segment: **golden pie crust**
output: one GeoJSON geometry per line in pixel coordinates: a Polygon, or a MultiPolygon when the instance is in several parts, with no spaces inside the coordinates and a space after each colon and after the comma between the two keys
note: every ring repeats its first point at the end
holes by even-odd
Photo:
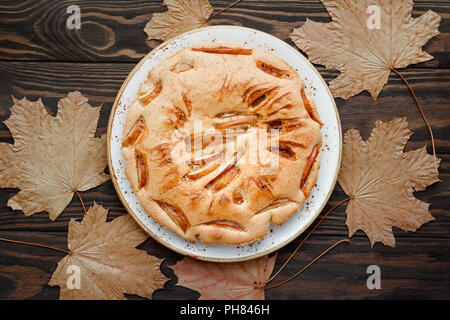
{"type": "Polygon", "coordinates": [[[270,222],[280,225],[295,213],[307,199],[316,181],[320,164],[321,124],[313,99],[306,94],[303,81],[292,67],[273,55],[257,49],[248,49],[226,44],[206,46],[181,50],[150,71],[147,79],[141,86],[138,96],[129,109],[124,127],[122,152],[126,162],[125,173],[144,210],[155,220],[185,239],[210,244],[245,244],[262,238],[267,234],[270,222]]]}

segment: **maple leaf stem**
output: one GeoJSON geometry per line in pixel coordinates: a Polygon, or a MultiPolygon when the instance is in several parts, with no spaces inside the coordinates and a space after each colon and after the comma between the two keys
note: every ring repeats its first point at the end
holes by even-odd
{"type": "MultiPolygon", "coordinates": [[[[350,196],[338,202],[330,208],[313,228],[300,243],[297,247],[290,255],[285,262],[278,270],[276,273],[267,280],[266,285],[274,279],[286,266],[291,260],[306,241],[310,236],[320,225],[327,216],[335,209],[339,206],[353,198],[354,197],[350,196]]],[[[319,255],[319,257],[315,259],[316,261],[321,258],[320,257],[319,255]]],[[[332,249],[330,247],[328,251],[332,249]]],[[[326,253],[325,251],[322,255],[326,253]]]]}
{"type": "Polygon", "coordinates": [[[240,2],[242,1],[240,0],[238,0],[234,2],[225,8],[210,16],[205,22],[205,24],[209,22],[212,19],[218,15],[234,6],[240,2]]]}
{"type": "Polygon", "coordinates": [[[0,238],[0,241],[8,242],[17,244],[21,244],[26,245],[40,247],[54,250],[66,253],[67,254],[71,254],[71,252],[70,251],[55,247],[47,245],[36,243],[29,242],[17,240],[10,239],[4,238],[0,238]]]}
{"type": "Polygon", "coordinates": [[[343,239],[335,243],[323,252],[313,260],[300,270],[293,275],[286,279],[278,283],[268,286],[264,287],[265,290],[277,287],[293,279],[310,267],[313,264],[334,248],[340,244],[345,242],[347,243],[351,242],[347,239],[343,239]]]}
{"type": "Polygon", "coordinates": [[[436,177],[438,177],[439,179],[438,165],[436,153],[435,148],[435,142],[433,133],[431,127],[416,96],[412,88],[404,77],[399,71],[392,67],[390,69],[401,78],[409,90],[413,98],[426,125],[428,129],[430,136],[431,140],[434,163],[436,173],[436,177]]]}
{"type": "Polygon", "coordinates": [[[87,214],[87,211],[83,200],[80,193],[76,190],[73,192],[75,192],[80,201],[85,215],[87,214]]]}

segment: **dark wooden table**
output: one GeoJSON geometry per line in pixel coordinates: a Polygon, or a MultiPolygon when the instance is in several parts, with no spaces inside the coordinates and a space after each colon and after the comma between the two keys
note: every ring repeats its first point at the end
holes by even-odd
{"type": "MultiPolygon", "coordinates": [[[[102,105],[97,135],[105,133],[110,110],[118,89],[135,64],[160,42],[147,40],[143,30],[152,13],[164,11],[161,0],[83,1],[30,0],[26,1],[2,0],[0,4],[0,121],[9,118],[12,102],[11,96],[35,100],[41,97],[54,115],[58,100],[71,91],[78,90],[88,97],[91,105],[102,105]],[[66,29],[67,7],[73,4],[79,5],[82,14],[80,31],[66,29]]],[[[414,233],[394,229],[398,247],[392,248],[377,244],[372,249],[365,234],[360,231],[352,237],[350,245],[341,245],[299,277],[283,286],[266,291],[266,299],[348,299],[450,298],[450,107],[449,103],[450,69],[450,5],[448,0],[416,0],[413,15],[420,15],[431,9],[441,15],[440,35],[434,38],[424,48],[434,56],[434,60],[409,67],[402,72],[414,89],[432,125],[436,139],[438,156],[443,160],[440,169],[441,182],[415,195],[420,199],[431,204],[430,209],[435,219],[414,233]],[[381,267],[381,290],[369,290],[366,285],[368,266],[374,264],[381,267]]],[[[397,76],[392,74],[376,102],[365,92],[348,100],[336,99],[344,131],[354,127],[359,130],[366,139],[378,118],[386,122],[396,116],[406,116],[414,133],[406,149],[415,149],[427,144],[431,153],[428,133],[407,88],[397,76]]],[[[45,285],[63,254],[52,250],[0,242],[0,298],[58,299],[59,288],[45,285]],[[37,295],[29,288],[34,285],[43,286],[37,295]]],[[[326,23],[330,18],[319,0],[290,1],[243,0],[240,4],[213,19],[210,24],[227,24],[247,26],[267,32],[292,44],[289,35],[293,28],[301,26],[307,17],[326,23]]],[[[6,206],[8,199],[19,191],[15,189],[1,189],[0,194],[0,236],[15,239],[65,247],[69,219],[82,217],[82,207],[76,197],[55,222],[49,221],[47,213],[39,213],[29,217],[6,206]]],[[[332,213],[308,241],[292,262],[281,274],[280,280],[295,272],[333,243],[348,236],[345,221],[345,206],[341,206],[332,213]]],[[[140,247],[155,256],[167,258],[162,267],[163,273],[171,279],[164,288],[155,292],[154,299],[172,299],[197,298],[199,293],[177,285],[177,278],[169,267],[182,257],[150,239],[140,247]]],[[[110,218],[126,213],[110,181],[82,194],[88,207],[95,201],[110,209],[110,218]]],[[[276,269],[300,241],[301,237],[279,251],[276,269]]],[[[12,137],[3,122],[0,126],[0,141],[12,143],[12,137]]],[[[337,185],[327,208],[345,197],[341,188],[337,185]]],[[[331,80],[339,73],[317,66],[325,80],[331,80]]],[[[231,2],[212,0],[216,12],[231,2]]]]}

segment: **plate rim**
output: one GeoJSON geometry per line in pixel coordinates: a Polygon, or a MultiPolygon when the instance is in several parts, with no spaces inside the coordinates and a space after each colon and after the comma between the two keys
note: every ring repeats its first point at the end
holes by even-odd
{"type": "Polygon", "coordinates": [[[312,63],[298,50],[291,45],[276,37],[263,31],[248,27],[227,25],[215,25],[213,26],[203,27],[191,30],[178,35],[162,43],[153,49],[140,60],[133,68],[123,82],[112,105],[108,121],[106,141],[107,147],[107,156],[108,168],[114,188],[119,199],[129,215],[144,231],[160,244],[169,249],[179,254],[200,260],[214,262],[235,262],[252,260],[274,252],[289,244],[298,237],[314,223],[328,202],[335,188],[341,164],[342,158],[343,138],[340,117],[336,103],[327,83],[312,63]],[[199,256],[194,255],[187,252],[166,242],[161,241],[158,236],[151,231],[134,213],[123,196],[118,184],[113,168],[111,156],[111,141],[112,127],[117,109],[118,104],[124,91],[131,79],[140,67],[158,51],[165,47],[171,42],[190,34],[205,30],[218,29],[224,29],[222,28],[239,29],[261,33],[277,41],[281,41],[301,59],[302,59],[310,66],[312,70],[320,79],[331,98],[336,117],[339,135],[339,151],[337,165],[331,186],[318,210],[308,223],[294,234],[277,245],[266,250],[245,256],[236,256],[232,258],[217,257],[199,256]]]}

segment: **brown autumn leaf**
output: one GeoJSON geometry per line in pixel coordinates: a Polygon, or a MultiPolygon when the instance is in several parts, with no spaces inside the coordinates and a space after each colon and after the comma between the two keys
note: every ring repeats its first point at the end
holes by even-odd
{"type": "Polygon", "coordinates": [[[17,188],[21,191],[8,201],[8,205],[15,210],[21,210],[28,216],[40,211],[47,211],[51,220],[55,220],[70,202],[75,191],[85,191],[106,182],[111,177],[103,172],[107,164],[106,155],[106,135],[99,137],[94,137],[96,131],[100,108],[93,108],[87,103],[88,99],[78,92],[72,92],[66,97],[60,100],[56,117],[50,115],[40,99],[33,102],[25,98],[18,100],[13,97],[14,104],[11,110],[11,116],[4,122],[10,130],[15,144],[0,143],[0,188],[17,188]]]}
{"type": "Polygon", "coordinates": [[[432,56],[421,50],[428,40],[439,34],[438,29],[441,19],[438,14],[430,10],[416,19],[411,17],[413,6],[412,0],[376,0],[366,1],[367,6],[356,0],[321,0],[333,20],[329,23],[319,23],[307,19],[303,26],[293,30],[290,37],[299,48],[308,54],[308,58],[314,63],[324,65],[328,69],[337,69],[342,73],[330,82],[330,88],[334,96],[346,99],[365,90],[369,91],[374,101],[387,81],[392,68],[404,68],[409,65],[431,60],[432,56]],[[379,7],[380,26],[379,30],[373,20],[377,13],[379,7]]]}
{"type": "Polygon", "coordinates": [[[398,227],[406,231],[416,231],[421,225],[434,219],[428,209],[429,205],[415,198],[412,192],[424,190],[428,186],[440,180],[436,176],[433,157],[427,153],[426,147],[408,152],[402,152],[412,133],[408,128],[407,118],[395,118],[389,122],[376,121],[376,125],[367,141],[363,141],[358,131],[353,129],[347,131],[344,138],[342,161],[338,181],[346,194],[353,197],[349,202],[346,210],[347,216],[346,223],[348,227],[350,237],[359,229],[363,230],[368,236],[372,246],[376,241],[392,247],[395,247],[395,239],[391,227],[398,227]]]}
{"type": "Polygon", "coordinates": [[[182,260],[172,267],[178,278],[178,285],[184,286],[200,292],[200,300],[243,300],[247,299],[256,300],[264,300],[264,291],[262,288],[272,272],[275,264],[276,254],[270,258],[266,256],[248,261],[229,263],[218,263],[202,261],[186,257],[182,260]]]}
{"type": "Polygon", "coordinates": [[[167,279],[160,271],[161,259],[149,255],[144,251],[135,248],[147,239],[147,235],[132,219],[129,215],[123,215],[110,222],[106,222],[108,211],[100,205],[94,203],[80,223],[71,218],[68,234],[68,247],[71,253],[61,260],[50,280],[49,286],[60,286],[60,300],[68,300],[81,299],[85,300],[116,299],[125,299],[124,293],[137,295],[151,299],[154,290],[162,288],[167,279]],[[78,290],[75,274],[79,274],[78,290]]]}
{"type": "Polygon", "coordinates": [[[148,37],[148,40],[152,39],[165,40],[172,38],[184,32],[204,26],[214,9],[210,4],[208,0],[164,0],[162,5],[167,7],[168,11],[161,13],[154,13],[151,20],[147,24],[144,29],[148,37]]]}

